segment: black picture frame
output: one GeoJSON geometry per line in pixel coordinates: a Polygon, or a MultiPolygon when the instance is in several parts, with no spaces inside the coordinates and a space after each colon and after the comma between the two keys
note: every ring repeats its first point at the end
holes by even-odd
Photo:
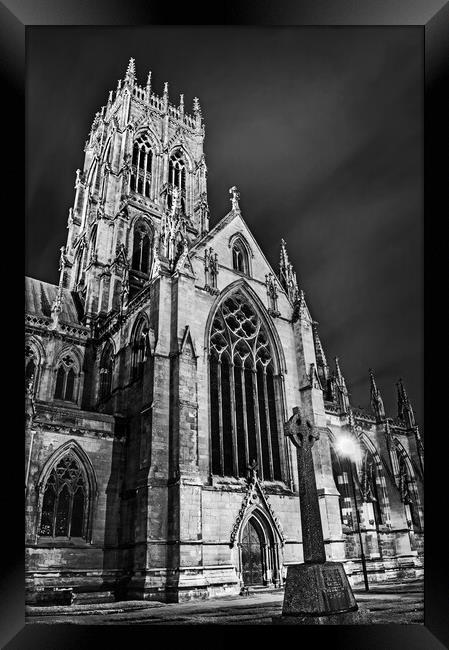
{"type": "MultiPolygon", "coordinates": [[[[385,0],[304,2],[221,2],[214,17],[211,10],[188,3],[171,3],[168,7],[148,1],[122,2],[104,0],[89,4],[70,0],[6,0],[0,6],[0,65],[4,101],[8,116],[3,121],[4,132],[3,179],[7,179],[7,192],[12,201],[4,215],[11,215],[11,205],[16,217],[8,225],[8,237],[21,237],[13,231],[19,229],[24,183],[23,175],[12,170],[23,169],[24,137],[24,85],[26,70],[25,32],[31,25],[144,25],[167,24],[284,25],[417,25],[422,27],[425,56],[425,199],[426,228],[426,287],[433,286],[445,275],[437,268],[429,271],[430,263],[442,263],[446,258],[439,218],[444,222],[443,193],[447,177],[448,107],[444,95],[448,78],[449,58],[449,5],[439,0],[385,0]],[[12,164],[13,152],[18,159],[12,164]]],[[[425,331],[431,342],[425,365],[427,389],[425,394],[427,445],[425,608],[425,625],[354,626],[302,628],[294,643],[318,642],[353,648],[434,648],[449,647],[449,631],[446,601],[448,583],[443,534],[445,514],[444,502],[445,452],[444,410],[439,415],[437,408],[444,404],[444,384],[430,368],[429,357],[437,355],[445,332],[445,320],[438,329],[437,304],[433,303],[429,289],[425,298],[427,321],[425,331]]],[[[20,648],[76,648],[112,642],[133,644],[162,642],[169,646],[179,641],[198,644],[208,641],[222,646],[237,642],[239,630],[229,627],[156,628],[117,626],[24,625],[24,582],[22,474],[18,471],[23,459],[22,423],[17,421],[4,428],[3,534],[7,549],[3,554],[0,607],[1,646],[13,650],[20,648]]],[[[14,350],[21,349],[22,296],[21,273],[9,263],[4,274],[8,312],[19,320],[17,326],[11,327],[11,317],[4,320],[4,339],[13,356],[10,368],[15,362],[14,350]],[[10,302],[16,296],[18,307],[9,309],[10,302]]],[[[251,628],[252,642],[279,643],[286,629],[275,628],[251,628]]],[[[4,414],[22,413],[22,392],[18,386],[14,396],[5,390],[4,414]]]]}

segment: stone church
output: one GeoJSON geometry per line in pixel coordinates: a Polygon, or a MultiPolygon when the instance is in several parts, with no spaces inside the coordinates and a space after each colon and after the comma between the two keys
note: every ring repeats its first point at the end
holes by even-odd
{"type": "Polygon", "coordinates": [[[27,277],[25,362],[26,586],[28,603],[96,602],[117,599],[148,599],[170,602],[238,594],[242,587],[281,588],[288,565],[303,561],[296,455],[283,427],[297,406],[320,432],[313,454],[327,559],[343,562],[352,585],[363,581],[363,568],[371,582],[423,575],[423,444],[403,382],[398,383],[398,414],[387,416],[372,371],[370,409],[354,408],[339,362],[329,366],[318,331],[289,259],[285,242],[281,240],[279,269],[273,270],[245,222],[236,186],[230,189],[230,211],[210,228],[204,145],[205,130],[199,100],[194,98],[192,113],[186,111],[182,94],[177,105],[170,103],[167,83],[161,97],[152,91],[150,72],[145,86],[137,84],[134,59],[94,119],[85,147],[84,168],[76,172],[74,203],[68,214],[66,245],[61,248],[58,286],[27,277]],[[352,442],[356,453],[346,455],[342,443],[352,442]]]}

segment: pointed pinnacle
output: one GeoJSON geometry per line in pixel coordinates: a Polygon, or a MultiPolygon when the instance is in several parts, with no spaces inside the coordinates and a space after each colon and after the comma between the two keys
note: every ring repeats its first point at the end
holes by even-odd
{"type": "Polygon", "coordinates": [[[340,367],[339,362],[339,358],[335,356],[334,361],[335,359],[336,375],[338,379],[343,379],[343,376],[340,367]]]}
{"type": "Polygon", "coordinates": [[[151,87],[151,83],[152,73],[150,70],[148,73],[146,85],[148,86],[146,87],[151,87]]]}
{"type": "Polygon", "coordinates": [[[126,78],[135,78],[136,73],[135,64],[135,60],[132,56],[129,60],[128,66],[126,72],[126,78]]]}
{"type": "Polygon", "coordinates": [[[281,241],[280,260],[281,267],[282,266],[286,267],[287,266],[289,262],[287,250],[286,246],[286,242],[282,237],[281,241]]]}

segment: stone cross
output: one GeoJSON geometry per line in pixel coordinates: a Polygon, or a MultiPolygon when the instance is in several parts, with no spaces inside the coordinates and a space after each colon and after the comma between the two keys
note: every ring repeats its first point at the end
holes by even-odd
{"type": "Polygon", "coordinates": [[[312,453],[312,448],[315,441],[319,439],[319,432],[301,413],[299,407],[294,407],[292,416],[284,426],[285,435],[291,439],[297,451],[299,491],[302,531],[304,563],[326,563],[322,527],[312,453]]]}

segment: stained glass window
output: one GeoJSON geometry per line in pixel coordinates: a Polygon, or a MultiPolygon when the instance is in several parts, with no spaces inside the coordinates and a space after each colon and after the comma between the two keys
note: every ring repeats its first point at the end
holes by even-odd
{"type": "Polygon", "coordinates": [[[273,354],[265,327],[255,310],[241,292],[236,292],[222,303],[218,309],[212,325],[210,351],[210,383],[212,462],[212,473],[224,476],[246,476],[248,466],[253,460],[257,460],[259,476],[265,480],[281,480],[281,456],[279,434],[279,401],[277,397],[277,378],[274,373],[273,354]]]}

